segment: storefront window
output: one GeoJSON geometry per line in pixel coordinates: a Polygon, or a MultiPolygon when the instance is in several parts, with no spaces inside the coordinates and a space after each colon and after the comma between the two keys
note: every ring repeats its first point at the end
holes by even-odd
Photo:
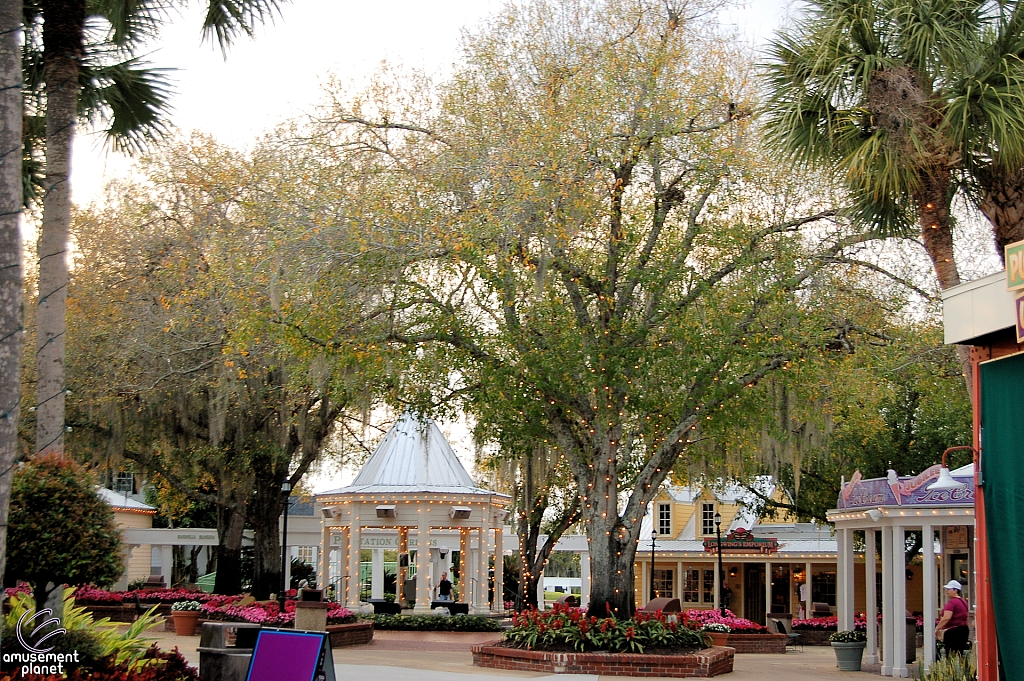
{"type": "Polygon", "coordinates": [[[712,569],[703,569],[703,603],[714,603],[714,573],[716,572],[712,569]]]}
{"type": "Polygon", "coordinates": [[[683,570],[682,601],[688,603],[699,603],[700,590],[700,570],[693,568],[688,568],[683,570]]]}
{"type": "Polygon", "coordinates": [[[812,602],[825,602],[830,606],[836,606],[836,572],[821,572],[813,574],[812,589],[812,602]]]}
{"type": "Polygon", "coordinates": [[[657,597],[673,597],[673,569],[654,569],[654,582],[655,592],[657,597]]]}

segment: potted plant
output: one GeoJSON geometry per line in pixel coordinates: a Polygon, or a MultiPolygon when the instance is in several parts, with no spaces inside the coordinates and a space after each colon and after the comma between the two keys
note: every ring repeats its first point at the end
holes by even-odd
{"type": "Polygon", "coordinates": [[[731,629],[727,624],[715,622],[706,624],[702,627],[702,631],[708,634],[715,646],[726,646],[728,639],[731,629]]]}
{"type": "Polygon", "coordinates": [[[187,601],[179,601],[174,603],[171,608],[171,613],[176,635],[187,636],[194,635],[196,626],[202,606],[200,602],[193,600],[187,601]]]}
{"type": "Polygon", "coordinates": [[[835,653],[839,670],[844,671],[860,671],[863,652],[866,645],[866,632],[846,630],[832,633],[829,638],[835,653]]]}

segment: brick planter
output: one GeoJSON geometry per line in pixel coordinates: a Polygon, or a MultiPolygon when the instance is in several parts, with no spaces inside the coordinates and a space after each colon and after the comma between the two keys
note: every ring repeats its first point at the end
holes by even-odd
{"type": "Polygon", "coordinates": [[[786,645],[789,637],[784,634],[747,634],[729,633],[726,645],[735,649],[736,654],[747,653],[761,653],[782,654],[786,653],[786,645]]]}
{"type": "Polygon", "coordinates": [[[374,630],[372,621],[363,620],[353,623],[345,624],[327,625],[326,629],[330,636],[332,648],[363,644],[367,644],[372,642],[374,630]]]}
{"type": "Polygon", "coordinates": [[[835,631],[823,630],[808,630],[794,629],[794,633],[797,633],[801,635],[799,642],[804,645],[813,646],[830,646],[829,636],[835,631]]]}
{"type": "Polygon", "coordinates": [[[108,618],[113,622],[125,623],[134,622],[136,618],[136,609],[134,603],[126,604],[98,605],[89,605],[83,606],[95,619],[108,618]]]}
{"type": "Polygon", "coordinates": [[[625,653],[573,653],[526,650],[485,644],[472,646],[474,666],[521,671],[555,673],[645,677],[697,677],[706,678],[733,672],[734,652],[730,647],[714,647],[683,655],[656,655],[625,653]]]}

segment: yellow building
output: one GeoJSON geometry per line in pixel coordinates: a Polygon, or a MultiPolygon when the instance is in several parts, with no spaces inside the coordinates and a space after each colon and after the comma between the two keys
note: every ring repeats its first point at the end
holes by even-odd
{"type": "MultiPolygon", "coordinates": [[[[131,496],[100,487],[96,492],[113,510],[117,527],[123,531],[127,529],[150,529],[153,525],[153,517],[156,512],[155,508],[139,501],[131,496]]],[[[150,544],[133,545],[125,542],[123,547],[126,570],[114,588],[124,590],[130,582],[148,578],[153,572],[152,559],[152,548],[150,544]]]]}
{"type": "MultiPolygon", "coordinates": [[[[837,545],[829,527],[810,523],[799,523],[788,512],[760,520],[747,508],[757,499],[752,492],[733,483],[718,487],[665,487],[651,505],[643,524],[637,553],[635,590],[638,607],[647,603],[651,596],[680,598],[684,609],[721,607],[718,590],[717,531],[721,530],[725,605],[737,615],[765,624],[767,613],[801,617],[813,609],[834,611],[836,602],[836,567],[837,545]]],[[[753,483],[759,494],[780,502],[788,500],[770,477],[759,477],[753,483]]]]}

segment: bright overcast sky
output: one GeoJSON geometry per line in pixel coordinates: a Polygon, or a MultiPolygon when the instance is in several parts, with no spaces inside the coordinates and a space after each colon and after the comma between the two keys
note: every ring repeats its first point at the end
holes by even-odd
{"type": "MultiPolygon", "coordinates": [[[[455,61],[460,30],[473,27],[504,4],[499,0],[389,0],[381,4],[343,0],[292,0],[271,26],[258,29],[256,40],[241,39],[228,51],[226,59],[214,45],[200,43],[201,1],[193,0],[191,10],[171,18],[146,58],[155,66],[174,69],[173,123],[183,132],[198,130],[228,144],[242,147],[279,122],[309,112],[321,96],[321,84],[330,73],[344,80],[362,80],[384,60],[437,73],[455,61]]],[[[104,149],[101,139],[80,128],[73,155],[72,192],[76,203],[87,204],[99,198],[106,180],[126,173],[132,161],[104,149]]],[[[793,0],[747,0],[724,12],[723,22],[734,25],[753,42],[760,44],[778,27],[793,0]]]]}

